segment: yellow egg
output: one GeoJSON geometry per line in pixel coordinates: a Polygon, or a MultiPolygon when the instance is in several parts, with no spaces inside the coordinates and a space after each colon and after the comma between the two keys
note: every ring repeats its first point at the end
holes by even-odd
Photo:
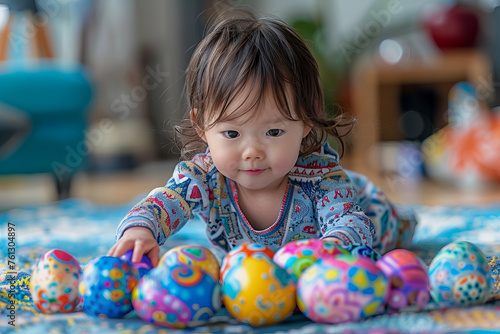
{"type": "Polygon", "coordinates": [[[278,323],[285,319],[291,315],[296,306],[296,287],[295,282],[289,274],[283,269],[277,265],[268,257],[263,256],[261,257],[248,257],[229,268],[225,274],[222,290],[223,303],[230,314],[240,321],[256,326],[268,325],[278,323]]]}

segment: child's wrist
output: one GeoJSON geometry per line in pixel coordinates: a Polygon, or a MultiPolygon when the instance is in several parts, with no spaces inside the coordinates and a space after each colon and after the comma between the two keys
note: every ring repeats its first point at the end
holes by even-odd
{"type": "Polygon", "coordinates": [[[152,231],[148,227],[142,226],[130,226],[123,231],[122,236],[122,237],[129,234],[134,233],[143,233],[143,231],[147,231],[146,230],[150,232],[153,238],[154,238],[154,235],[152,231]]]}

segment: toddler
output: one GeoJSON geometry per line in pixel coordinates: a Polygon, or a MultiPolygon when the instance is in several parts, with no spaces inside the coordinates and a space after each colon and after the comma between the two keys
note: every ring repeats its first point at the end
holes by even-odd
{"type": "Polygon", "coordinates": [[[241,243],[258,242],[276,250],[290,241],[308,238],[321,238],[340,244],[365,244],[382,253],[397,247],[408,246],[416,223],[412,213],[402,216],[379,189],[363,176],[342,169],[339,163],[339,154],[326,143],[329,135],[344,148],[339,128],[352,126],[352,122],[342,116],[332,117],[325,112],[322,87],[316,62],[305,44],[297,34],[283,22],[272,18],[258,18],[245,12],[216,22],[194,52],[187,71],[188,117],[176,130],[181,144],[183,161],[177,165],[173,174],[164,187],[154,189],[125,216],[117,230],[117,241],[107,255],[120,256],[130,249],[134,248],[133,261],[138,262],[144,253],[157,265],[160,245],[196,215],[206,223],[207,236],[214,245],[227,252],[241,243]]]}

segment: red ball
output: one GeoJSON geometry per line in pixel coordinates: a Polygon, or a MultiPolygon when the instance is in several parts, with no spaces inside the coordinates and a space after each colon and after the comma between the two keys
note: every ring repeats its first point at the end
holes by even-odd
{"type": "Polygon", "coordinates": [[[479,19],[474,9],[466,5],[458,3],[452,6],[441,6],[424,17],[423,23],[425,28],[432,38],[437,46],[442,49],[461,48],[470,47],[474,46],[477,38],[479,27],[479,19]]]}

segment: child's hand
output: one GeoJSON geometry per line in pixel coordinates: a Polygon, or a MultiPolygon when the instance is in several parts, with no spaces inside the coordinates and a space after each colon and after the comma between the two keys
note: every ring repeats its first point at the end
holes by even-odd
{"type": "Polygon", "coordinates": [[[151,231],[145,227],[131,227],[126,229],[122,236],[112,248],[108,251],[107,255],[117,257],[121,256],[130,249],[133,249],[132,263],[141,262],[142,255],[147,255],[155,267],[159,261],[159,246],[151,231]]]}
{"type": "Polygon", "coordinates": [[[344,246],[344,243],[340,238],[336,237],[327,237],[322,239],[323,241],[328,243],[335,244],[342,246],[344,246]]]}

